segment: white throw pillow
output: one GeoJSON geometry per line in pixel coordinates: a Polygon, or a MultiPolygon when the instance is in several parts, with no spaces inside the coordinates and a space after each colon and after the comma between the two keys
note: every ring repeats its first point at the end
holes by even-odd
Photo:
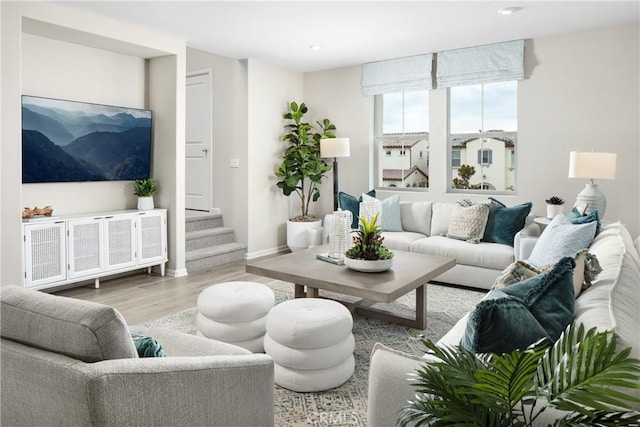
{"type": "Polygon", "coordinates": [[[455,209],[457,205],[454,203],[450,203],[434,202],[432,210],[432,220],[431,225],[430,236],[445,236],[448,230],[450,219],[453,209],[455,209]]]}
{"type": "MultiPolygon", "coordinates": [[[[401,215],[399,195],[394,195],[380,201],[382,203],[380,219],[382,231],[403,231],[401,220],[401,215]]],[[[362,195],[363,202],[369,202],[379,200],[364,193],[362,195]]]]}
{"type": "Polygon", "coordinates": [[[544,230],[540,236],[529,258],[526,262],[539,267],[548,264],[557,262],[562,258],[566,256],[573,256],[582,249],[588,247],[592,242],[594,238],[597,225],[595,221],[584,224],[573,224],[563,215],[557,215],[544,230]]]}

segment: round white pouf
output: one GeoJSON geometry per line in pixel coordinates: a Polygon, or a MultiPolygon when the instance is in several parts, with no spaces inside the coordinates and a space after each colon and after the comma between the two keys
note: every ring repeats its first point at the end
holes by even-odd
{"type": "Polygon", "coordinates": [[[266,317],[273,306],[275,301],[275,296],[272,290],[266,285],[253,282],[239,282],[229,282],[213,285],[203,290],[198,297],[197,302],[198,312],[196,322],[197,334],[203,336],[243,347],[253,352],[263,352],[263,340],[266,329],[266,317]]]}
{"type": "Polygon", "coordinates": [[[286,301],[275,306],[268,315],[264,343],[265,352],[273,358],[275,367],[274,371],[275,383],[280,386],[297,392],[312,392],[326,390],[340,386],[352,376],[355,368],[355,360],[353,354],[355,343],[352,333],[353,321],[349,310],[340,303],[326,299],[312,298],[300,298],[286,301]]]}

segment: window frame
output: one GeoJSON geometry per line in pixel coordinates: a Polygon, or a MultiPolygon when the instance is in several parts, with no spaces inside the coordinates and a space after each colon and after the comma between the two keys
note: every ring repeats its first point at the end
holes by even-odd
{"type": "MultiPolygon", "coordinates": [[[[518,169],[517,165],[518,155],[518,130],[501,132],[493,131],[482,131],[475,133],[457,133],[452,135],[451,130],[451,87],[446,89],[446,119],[447,123],[445,139],[446,139],[447,178],[445,192],[447,194],[467,194],[471,195],[475,194],[484,195],[503,195],[514,196],[518,195],[518,169]],[[454,173],[454,168],[460,168],[452,165],[452,152],[454,151],[451,146],[452,136],[465,139],[472,139],[477,138],[482,139],[493,138],[497,139],[512,136],[516,134],[516,141],[511,158],[505,166],[506,170],[513,170],[513,182],[514,190],[468,189],[461,189],[453,188],[453,178],[457,177],[454,173]]],[[[516,80],[516,106],[519,93],[519,82],[516,80]]],[[[483,179],[480,183],[483,187],[485,183],[483,179]]],[[[516,112],[516,121],[517,119],[517,110],[516,112]]],[[[491,166],[491,163],[486,164],[491,166]]]]}
{"type": "MultiPolygon", "coordinates": [[[[383,186],[382,184],[380,164],[383,157],[389,157],[381,143],[384,139],[391,140],[398,140],[403,141],[403,146],[402,151],[406,153],[400,157],[411,157],[410,153],[405,152],[411,148],[405,148],[404,141],[412,141],[426,139],[427,141],[426,157],[430,169],[431,165],[430,146],[430,132],[418,132],[398,134],[390,134],[384,137],[383,130],[384,95],[374,95],[374,115],[373,138],[372,142],[373,148],[373,186],[376,190],[385,191],[383,190],[418,192],[425,192],[429,191],[429,178],[427,174],[427,187],[406,187],[407,183],[403,180],[388,186],[383,186]]],[[[428,106],[428,114],[431,115],[431,90],[427,91],[429,96],[427,104],[428,106]]]]}

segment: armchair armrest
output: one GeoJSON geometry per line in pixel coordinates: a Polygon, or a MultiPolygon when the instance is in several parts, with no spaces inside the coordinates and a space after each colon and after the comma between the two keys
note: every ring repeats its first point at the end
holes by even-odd
{"type": "Polygon", "coordinates": [[[112,360],[82,365],[89,379],[87,385],[87,399],[95,425],[108,426],[137,425],[144,426],[173,425],[266,426],[274,426],[274,392],[273,361],[269,356],[262,354],[192,357],[176,357],[112,360]],[[247,410],[247,402],[251,402],[251,411],[247,410]]]}
{"type": "Polygon", "coordinates": [[[516,260],[524,260],[528,259],[541,233],[540,226],[532,221],[527,223],[527,225],[514,236],[514,256],[516,260]]]}

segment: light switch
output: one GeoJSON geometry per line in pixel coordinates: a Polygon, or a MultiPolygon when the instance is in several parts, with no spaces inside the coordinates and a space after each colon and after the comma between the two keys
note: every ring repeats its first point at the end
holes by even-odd
{"type": "Polygon", "coordinates": [[[234,168],[239,168],[239,159],[237,158],[231,158],[229,162],[229,167],[234,168]]]}

